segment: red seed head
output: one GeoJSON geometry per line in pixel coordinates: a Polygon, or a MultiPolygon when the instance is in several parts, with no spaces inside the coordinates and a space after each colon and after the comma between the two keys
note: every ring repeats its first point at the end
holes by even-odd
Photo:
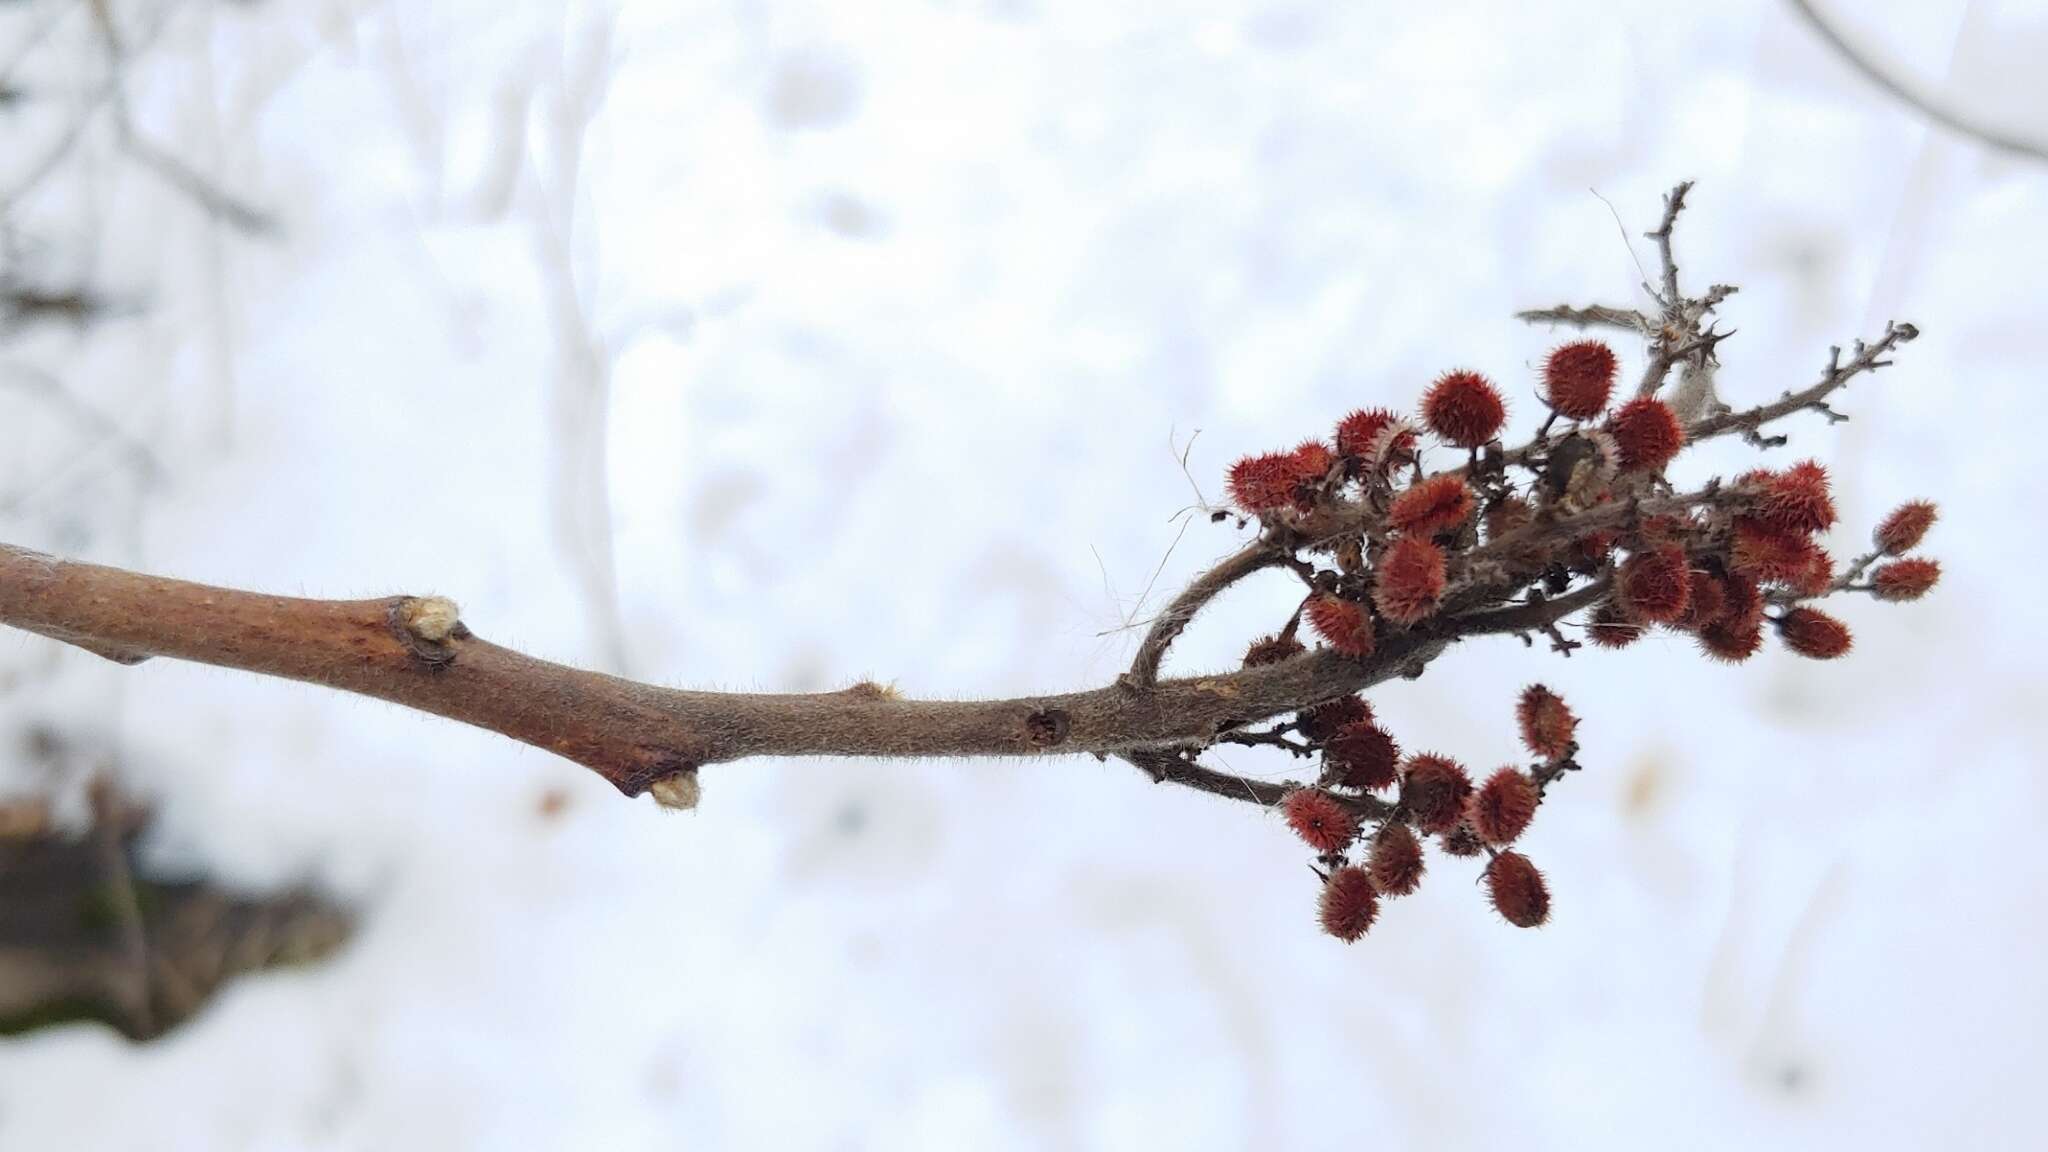
{"type": "Polygon", "coordinates": [[[1788,588],[1799,595],[1813,597],[1822,596],[1834,581],[1835,573],[1833,557],[1816,544],[1811,551],[1804,566],[1785,581],[1788,588]]]}
{"type": "Polygon", "coordinates": [[[1399,802],[1412,813],[1419,828],[1426,833],[1444,833],[1455,827],[1462,817],[1465,803],[1472,791],[1472,784],[1464,768],[1452,759],[1437,754],[1420,754],[1410,758],[1406,765],[1399,802]]]}
{"type": "Polygon", "coordinates": [[[1497,856],[1488,867],[1486,877],[1489,897],[1493,906],[1507,921],[1515,926],[1529,928],[1540,926],[1548,919],[1549,897],[1542,875],[1528,859],[1518,852],[1508,851],[1497,856]]]}
{"type": "Polygon", "coordinates": [[[1326,880],[1319,902],[1319,917],[1322,927],[1328,934],[1347,942],[1355,942],[1368,931],[1376,919],[1378,908],[1378,894],[1367,871],[1354,867],[1344,867],[1336,870],[1326,880]]]}
{"type": "Polygon", "coordinates": [[[1470,826],[1462,821],[1439,837],[1439,847],[1448,855],[1461,858],[1476,857],[1483,852],[1484,846],[1470,826]]]}
{"type": "Polygon", "coordinates": [[[1775,619],[1781,640],[1795,653],[1814,659],[1832,659],[1844,655],[1852,647],[1852,636],[1846,625],[1829,615],[1809,607],[1795,607],[1775,619]]]}
{"type": "Polygon", "coordinates": [[[1345,728],[1355,723],[1372,723],[1374,714],[1368,702],[1361,697],[1353,695],[1335,698],[1301,712],[1299,716],[1301,732],[1312,742],[1326,741],[1345,728]]]}
{"type": "Polygon", "coordinates": [[[1638,640],[1644,634],[1644,627],[1630,620],[1616,601],[1608,600],[1599,605],[1592,614],[1587,625],[1588,638],[1597,646],[1612,649],[1624,648],[1638,640]]]}
{"type": "Polygon", "coordinates": [[[1348,656],[1359,657],[1369,656],[1374,649],[1375,641],[1371,617],[1363,605],[1327,594],[1317,594],[1307,604],[1305,614],[1312,628],[1338,651],[1348,656]]]}
{"type": "Polygon", "coordinates": [[[1417,888],[1425,870],[1424,854],[1415,833],[1405,824],[1390,823],[1372,839],[1367,868],[1374,884],[1382,896],[1395,897],[1410,894],[1417,888]]]}
{"type": "Polygon", "coordinates": [[[1242,510],[1255,515],[1277,510],[1290,505],[1293,500],[1293,485],[1297,469],[1289,454],[1268,453],[1239,459],[1229,470],[1227,486],[1231,500],[1242,510]]]}
{"type": "Polygon", "coordinates": [[[1617,410],[1609,422],[1607,430],[1614,440],[1624,471],[1658,472],[1676,456],[1685,443],[1684,431],[1674,412],[1664,403],[1652,397],[1642,397],[1630,401],[1617,410]]]}
{"type": "Polygon", "coordinates": [[[1938,518],[1937,506],[1929,501],[1917,500],[1899,506],[1882,521],[1874,532],[1874,540],[1880,551],[1893,556],[1902,555],[1917,546],[1938,518]]]}
{"type": "Polygon", "coordinates": [[[1720,619],[1728,607],[1726,586],[1722,578],[1710,572],[1695,570],[1690,573],[1690,593],[1686,610],[1676,625],[1686,630],[1696,632],[1701,628],[1720,619]]]}
{"type": "Polygon", "coordinates": [[[1741,573],[1726,573],[1721,581],[1725,603],[1720,615],[1722,620],[1745,628],[1760,624],[1764,609],[1764,598],[1757,580],[1741,573]]]}
{"type": "Polygon", "coordinates": [[[1544,685],[1536,684],[1525,689],[1518,700],[1516,714],[1522,742],[1531,753],[1548,761],[1557,761],[1569,755],[1573,748],[1577,720],[1562,698],[1544,685]]]}
{"type": "Polygon", "coordinates": [[[1874,594],[1879,600],[1894,601],[1910,601],[1920,599],[1939,581],[1941,567],[1937,561],[1921,558],[1908,558],[1881,565],[1873,573],[1871,579],[1874,594]]]}
{"type": "Polygon", "coordinates": [[[1506,413],[1501,394],[1485,376],[1471,370],[1454,370],[1441,375],[1425,393],[1422,406],[1423,418],[1433,432],[1456,447],[1477,448],[1492,440],[1502,427],[1506,413]]]}
{"type": "Polygon", "coordinates": [[[1737,620],[1730,616],[1701,627],[1697,635],[1700,646],[1707,655],[1718,661],[1728,663],[1741,663],[1753,656],[1762,646],[1761,623],[1757,620],[1737,620]]]}
{"type": "Polygon", "coordinates": [[[1467,805],[1466,819],[1482,841],[1497,846],[1511,843],[1528,827],[1540,801],[1534,782],[1524,773],[1511,767],[1504,767],[1490,776],[1470,798],[1467,805]]]}
{"type": "Polygon", "coordinates": [[[1675,545],[1667,545],[1634,554],[1623,564],[1618,575],[1619,601],[1631,617],[1639,621],[1655,623],[1668,623],[1679,619],[1685,612],[1690,599],[1691,577],[1684,548],[1675,545]]]}
{"type": "Polygon", "coordinates": [[[1351,809],[1333,796],[1314,788],[1303,788],[1289,792],[1282,802],[1283,812],[1290,827],[1310,846],[1323,855],[1340,851],[1354,840],[1358,831],[1358,819],[1351,809]]]}
{"type": "Polygon", "coordinates": [[[1440,474],[1420,481],[1395,498],[1388,513],[1388,524],[1396,530],[1421,535],[1433,535],[1462,526],[1471,517],[1476,502],[1471,490],[1458,475],[1440,474]]]}
{"type": "Polygon", "coordinates": [[[1734,524],[1729,559],[1732,568],[1760,581],[1786,583],[1809,579],[1817,564],[1826,562],[1815,558],[1820,549],[1809,536],[1781,531],[1752,517],[1737,517],[1734,524]]]}
{"type": "Polygon", "coordinates": [[[1781,472],[1763,472],[1753,477],[1760,490],[1756,503],[1755,514],[1758,519],[1782,532],[1811,534],[1828,530],[1836,521],[1836,510],[1831,497],[1829,477],[1824,467],[1815,461],[1807,460],[1781,472]]]}
{"type": "Polygon", "coordinates": [[[1335,461],[1334,455],[1322,440],[1305,440],[1290,455],[1298,479],[1302,481],[1319,481],[1328,475],[1335,461]]]}
{"type": "Polygon", "coordinates": [[[1248,668],[1278,663],[1304,652],[1305,646],[1293,634],[1261,637],[1249,646],[1243,659],[1243,666],[1248,668]]]}
{"type": "Polygon", "coordinates": [[[1399,624],[1413,624],[1433,615],[1446,586],[1445,556],[1443,550],[1425,536],[1403,536],[1395,541],[1381,558],[1375,572],[1374,602],[1382,616],[1399,624]]]}
{"type": "Polygon", "coordinates": [[[1379,790],[1390,786],[1396,781],[1400,754],[1397,743],[1385,730],[1369,722],[1350,724],[1328,740],[1324,754],[1326,780],[1365,790],[1379,790]]]}
{"type": "Polygon", "coordinates": [[[1394,413],[1386,409],[1367,409],[1355,411],[1339,422],[1334,436],[1340,454],[1361,459],[1369,465],[1378,466],[1402,463],[1414,457],[1416,435],[1412,427],[1394,413]]]}
{"type": "Polygon", "coordinates": [[[1558,414],[1570,419],[1584,420],[1596,417],[1607,405],[1618,370],[1616,354],[1605,343],[1595,340],[1580,340],[1561,345],[1550,353],[1545,365],[1544,378],[1545,399],[1558,414]]]}

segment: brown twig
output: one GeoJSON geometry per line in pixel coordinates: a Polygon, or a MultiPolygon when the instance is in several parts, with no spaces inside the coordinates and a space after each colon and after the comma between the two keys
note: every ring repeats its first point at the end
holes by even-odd
{"type": "Polygon", "coordinates": [[[1000,700],[910,700],[871,690],[786,695],[677,691],[559,665],[492,644],[471,634],[445,599],[409,597],[339,602],[291,598],[207,586],[74,562],[0,544],[0,621],[130,664],[161,655],[308,682],[379,698],[495,731],[586,765],[630,796],[704,765],[754,756],[1015,756],[1052,753],[1120,754],[1136,750],[1205,747],[1223,732],[1417,672],[1456,638],[1534,630],[1596,601],[1605,589],[1597,584],[1540,605],[1516,605],[1449,616],[1387,638],[1370,660],[1354,660],[1323,649],[1272,665],[1135,686],[1126,679],[1094,690],[1000,700]]]}
{"type": "Polygon", "coordinates": [[[1920,333],[1911,323],[1891,322],[1877,342],[1868,344],[1861,340],[1854,341],[1850,362],[1842,363],[1840,346],[1833,347],[1819,383],[1797,392],[1786,392],[1779,400],[1742,411],[1724,413],[1698,422],[1687,428],[1688,444],[1739,431],[1749,443],[1760,448],[1783,446],[1785,436],[1763,436],[1760,429],[1766,424],[1801,410],[1814,410],[1836,424],[1848,418],[1825,403],[1829,396],[1858,376],[1892,365],[1893,361],[1885,357],[1899,345],[1914,340],[1920,333]]]}

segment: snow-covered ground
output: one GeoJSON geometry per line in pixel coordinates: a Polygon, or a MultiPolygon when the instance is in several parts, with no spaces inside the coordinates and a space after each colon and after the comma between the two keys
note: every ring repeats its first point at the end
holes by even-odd
{"type": "MultiPolygon", "coordinates": [[[[1903,497],[1941,501],[1939,593],[1906,609],[1851,603],[1855,659],[1710,667],[1677,638],[1562,661],[1507,641],[1462,650],[1374,700],[1401,738],[1486,765],[1511,754],[1510,693],[1540,676],[1578,708],[1590,771],[1567,780],[1529,840],[1555,892],[1554,923],[1534,933],[1502,926],[1454,860],[1349,948],[1317,934],[1304,852],[1275,819],[1084,758],[1015,763],[752,762],[706,771],[703,808],[668,816],[524,746],[352,697],[165,661],[125,670],[11,631],[0,638],[0,725],[43,719],[108,742],[132,787],[164,805],[155,852],[259,885],[313,877],[366,904],[367,928],[335,963],[243,982],[172,1038],[139,1048],[90,1027],[0,1042],[0,1148],[1616,1148],[2032,1147],[2048,1025],[2044,634],[2040,337],[2048,325],[2048,167],[1929,129],[1834,58],[1784,4],[1152,4],[1020,0],[587,6],[282,1],[175,8],[129,77],[137,125],[283,220],[274,243],[229,235],[96,135],[16,215],[53,241],[41,258],[119,290],[142,310],[86,335],[40,329],[0,350],[0,539],[215,582],[330,596],[441,591],[490,639],[671,684],[822,688],[872,675],[917,695],[1015,694],[1103,682],[1129,659],[1128,619],[1238,539],[1230,526],[1170,520],[1194,499],[1176,452],[1210,496],[1234,454],[1290,444],[1360,403],[1406,404],[1436,370],[1470,364],[1523,387],[1554,334],[1509,319],[1517,307],[1633,298],[1640,274],[1607,203],[1639,234],[1676,178],[1700,180],[1678,243],[1689,276],[1738,282],[1721,385],[1737,404],[1812,380],[1829,345],[1910,318],[1926,336],[1846,398],[1853,423],[1796,422],[1792,451],[1833,461],[1850,540],[1903,497]],[[126,442],[28,383],[43,368],[126,442]]],[[[2048,138],[2048,11],[2036,0],[1832,2],[1855,37],[1960,108],[2048,138]]],[[[54,20],[21,74],[75,94],[95,57],[80,6],[44,0],[0,12],[0,50],[54,20]]],[[[1221,667],[1288,609],[1286,579],[1238,590],[1187,635],[1177,667],[1221,667]]],[[[36,103],[0,110],[5,181],[64,121],[36,103]]],[[[10,754],[0,790],[41,786],[10,754]]],[[[1720,449],[1684,465],[1701,473],[1743,462],[1720,449]]]]}

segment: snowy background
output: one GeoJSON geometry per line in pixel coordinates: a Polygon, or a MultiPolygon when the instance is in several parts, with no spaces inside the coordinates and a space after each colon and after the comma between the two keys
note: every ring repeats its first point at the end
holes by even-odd
{"type": "MultiPolygon", "coordinates": [[[[90,1026],[0,1042],[0,1148],[1440,1148],[2029,1147],[2048,1042],[2044,625],[2039,340],[2048,316],[2048,166],[1929,128],[1834,57],[1784,3],[1467,5],[874,0],[623,5],[198,1],[115,9],[137,33],[127,91],[137,128],[280,220],[274,240],[236,236],[95,133],[9,212],[50,242],[34,259],[117,292],[133,310],[85,333],[41,327],[0,347],[0,539],[193,579],[326,596],[445,592],[483,636],[557,658],[680,685],[818,690],[876,677],[917,695],[1019,694],[1106,681],[1136,643],[1125,624],[1239,538],[1229,526],[1171,520],[1195,498],[1176,452],[1211,498],[1235,454],[1291,444],[1361,403],[1409,404],[1433,372],[1466,363],[1526,390],[1555,334],[1510,320],[1517,307],[1631,298],[1640,277],[1613,213],[1640,234],[1677,178],[1700,180],[1678,242],[1691,282],[1736,281],[1721,387],[1739,405],[1812,380],[1833,343],[1909,318],[1926,336],[1845,398],[1853,423],[1793,422],[1791,450],[1834,463],[1847,547],[1901,498],[1937,498],[1943,587],[1910,609],[1848,603],[1857,657],[1820,666],[1773,651],[1739,670],[1707,665],[1676,637],[1564,661],[1505,640],[1466,648],[1373,700],[1401,739],[1487,766],[1512,754],[1511,692],[1540,676],[1578,708],[1587,758],[1529,837],[1556,900],[1543,931],[1504,927],[1454,860],[1349,948],[1317,933],[1305,853],[1275,818],[1083,758],[1021,763],[753,762],[706,771],[703,808],[668,816],[530,748],[369,701],[168,661],[126,670],[13,631],[0,636],[0,749],[35,720],[105,745],[131,787],[164,807],[152,854],[262,887],[309,878],[364,904],[365,928],[332,964],[240,982],[184,1030],[140,1048],[90,1026]]],[[[1989,122],[2048,137],[2048,8],[2038,0],[1832,3],[1850,34],[1923,88],[1989,122]]],[[[0,4],[0,67],[49,99],[0,109],[0,193],[60,138],[99,74],[83,3],[0,4]]],[[[1279,574],[1236,591],[1187,635],[1173,666],[1219,668],[1287,612],[1295,589],[1279,574]]],[[[0,754],[0,792],[54,786],[0,754]]],[[[1689,474],[1745,462],[1721,449],[1686,459],[1689,474]]]]}

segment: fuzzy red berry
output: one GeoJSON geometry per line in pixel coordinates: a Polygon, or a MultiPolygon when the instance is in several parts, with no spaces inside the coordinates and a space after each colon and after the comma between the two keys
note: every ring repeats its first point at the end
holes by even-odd
{"type": "Polygon", "coordinates": [[[1836,511],[1831,495],[1829,478],[1824,466],[1810,459],[1781,472],[1765,472],[1744,478],[1753,480],[1759,488],[1755,509],[1756,518],[1783,532],[1811,534],[1824,531],[1833,526],[1836,519],[1836,511]]]}
{"type": "Polygon", "coordinates": [[[1684,549],[1676,545],[1667,545],[1634,554],[1623,564],[1618,575],[1619,601],[1631,617],[1639,621],[1654,623],[1668,623],[1679,619],[1685,612],[1690,598],[1691,578],[1684,549]]]}
{"type": "Polygon", "coordinates": [[[1833,556],[1816,544],[1808,555],[1805,565],[1796,573],[1788,577],[1784,582],[1789,589],[1802,596],[1815,597],[1823,595],[1833,583],[1835,576],[1833,556]]]}
{"type": "Polygon", "coordinates": [[[1609,600],[1596,607],[1587,624],[1588,638],[1597,646],[1610,649],[1624,648],[1641,638],[1645,630],[1643,626],[1632,621],[1615,601],[1609,600]]]}
{"type": "Polygon", "coordinates": [[[1577,719],[1560,696],[1542,684],[1534,684],[1524,690],[1517,703],[1516,714],[1522,742],[1531,753],[1547,761],[1557,761],[1569,755],[1573,749],[1577,719]]]}
{"type": "Polygon", "coordinates": [[[1619,408],[1609,422],[1607,429],[1616,446],[1622,468],[1627,471],[1658,472],[1677,455],[1685,443],[1684,430],[1674,412],[1664,403],[1652,397],[1642,397],[1630,401],[1619,408]]]}
{"type": "Polygon", "coordinates": [[[1365,657],[1373,652],[1375,644],[1372,619],[1364,607],[1358,603],[1327,594],[1317,594],[1308,602],[1305,614],[1312,628],[1338,651],[1348,656],[1365,657]]]}
{"type": "Polygon", "coordinates": [[[1510,923],[1518,927],[1533,928],[1546,922],[1549,910],[1549,895],[1542,875],[1526,857],[1510,850],[1497,856],[1486,869],[1486,881],[1490,900],[1494,908],[1510,923]]]}
{"type": "Polygon", "coordinates": [[[1319,920],[1326,933],[1346,942],[1355,942],[1367,932],[1375,921],[1378,910],[1378,894],[1369,875],[1362,868],[1344,867],[1336,870],[1326,880],[1319,902],[1319,920]]]}
{"type": "Polygon", "coordinates": [[[1471,370],[1454,370],[1441,375],[1425,393],[1422,405],[1423,418],[1433,432],[1455,446],[1476,449],[1492,440],[1504,424],[1506,412],[1501,394],[1485,376],[1471,370]]]}
{"type": "Polygon", "coordinates": [[[1394,499],[1388,513],[1388,525],[1399,531],[1429,536],[1462,526],[1472,515],[1476,502],[1471,490],[1458,475],[1440,474],[1420,481],[1394,499]]]}
{"type": "Polygon", "coordinates": [[[1927,501],[1912,501],[1898,507],[1881,522],[1874,533],[1874,540],[1880,551],[1892,556],[1900,556],[1917,546],[1938,518],[1937,505],[1927,501]]]}
{"type": "Polygon", "coordinates": [[[1439,848],[1448,855],[1460,858],[1469,858],[1479,856],[1484,850],[1484,846],[1468,824],[1461,822],[1439,837],[1439,848]]]}
{"type": "Polygon", "coordinates": [[[1384,409],[1356,410],[1339,422],[1335,435],[1338,452],[1344,456],[1358,458],[1373,466],[1400,464],[1414,457],[1416,434],[1412,426],[1391,411],[1384,409]]]}
{"type": "Polygon", "coordinates": [[[1321,854],[1339,852],[1355,840],[1358,830],[1358,819],[1351,809],[1333,796],[1314,788],[1303,788],[1289,792],[1282,802],[1283,811],[1288,824],[1304,842],[1321,854]]]}
{"type": "Polygon", "coordinates": [[[1274,664],[1304,653],[1306,648],[1292,633],[1259,638],[1249,646],[1243,659],[1243,666],[1248,668],[1274,664]]]}
{"type": "Polygon", "coordinates": [[[1724,603],[1719,619],[1746,627],[1758,624],[1762,621],[1765,601],[1760,587],[1755,579],[1738,572],[1725,574],[1721,581],[1724,603]]]}
{"type": "Polygon", "coordinates": [[[1932,559],[1909,558],[1882,565],[1873,572],[1871,579],[1873,593],[1879,600],[1894,601],[1908,601],[1920,599],[1939,581],[1941,565],[1932,559]]]}
{"type": "Polygon", "coordinates": [[[1580,340],[1561,345],[1550,353],[1545,363],[1544,378],[1545,399],[1559,415],[1576,420],[1586,420],[1598,416],[1609,400],[1618,370],[1618,359],[1610,347],[1598,340],[1580,340]]]}
{"type": "Polygon", "coordinates": [[[1269,453],[1242,458],[1230,467],[1226,485],[1233,503],[1242,510],[1255,515],[1292,505],[1297,467],[1290,454],[1269,453]]]}
{"type": "Polygon", "coordinates": [[[1763,640],[1760,621],[1754,620],[1739,620],[1725,617],[1701,627],[1696,635],[1701,649],[1714,660],[1727,663],[1743,663],[1761,649],[1763,640]]]}
{"type": "Polygon", "coordinates": [[[1508,844],[1520,836],[1532,820],[1540,799],[1533,781],[1524,773],[1511,767],[1504,767],[1490,776],[1467,801],[1467,821],[1482,841],[1497,846],[1508,844]]]}
{"type": "Polygon", "coordinates": [[[1326,444],[1318,440],[1308,440],[1300,444],[1290,456],[1298,483],[1311,483],[1318,482],[1327,477],[1335,462],[1335,457],[1326,444]]]}
{"type": "Polygon", "coordinates": [[[1302,711],[1299,718],[1300,730],[1309,740],[1320,743],[1333,737],[1345,728],[1356,723],[1372,723],[1374,715],[1369,703],[1361,697],[1352,695],[1336,698],[1302,711]]]}
{"type": "Polygon", "coordinates": [[[1810,575],[1820,561],[1815,558],[1820,549],[1809,536],[1781,531],[1750,516],[1736,518],[1728,562],[1738,571],[1765,582],[1796,582],[1810,575]]]}
{"type": "Polygon", "coordinates": [[[1846,654],[1852,646],[1853,638],[1846,624],[1813,608],[1797,607],[1787,611],[1775,620],[1781,640],[1795,653],[1814,659],[1833,659],[1846,654]]]}
{"type": "Polygon", "coordinates": [[[1455,827],[1462,817],[1465,804],[1472,791],[1470,778],[1463,767],[1450,758],[1433,754],[1420,754],[1410,758],[1406,765],[1399,801],[1413,816],[1418,827],[1425,833],[1444,833],[1455,827]]]}
{"type": "Polygon", "coordinates": [[[1410,894],[1418,887],[1425,870],[1425,860],[1421,845],[1413,831],[1406,824],[1390,823],[1372,839],[1367,867],[1374,885],[1383,896],[1395,897],[1410,894]]]}
{"type": "Polygon", "coordinates": [[[1350,724],[1329,739],[1324,750],[1325,779],[1353,788],[1375,790],[1386,788],[1396,782],[1400,753],[1398,745],[1385,730],[1369,722],[1350,724]]]}
{"type": "Polygon", "coordinates": [[[1690,574],[1690,593],[1686,610],[1682,618],[1676,622],[1679,627],[1694,632],[1720,619],[1726,611],[1728,604],[1726,584],[1720,577],[1710,572],[1695,570],[1690,574]]]}
{"type": "Polygon", "coordinates": [[[1427,618],[1435,612],[1447,582],[1444,553],[1434,542],[1422,536],[1403,536],[1395,541],[1381,558],[1375,572],[1374,602],[1382,616],[1398,624],[1412,624],[1427,618]]]}

